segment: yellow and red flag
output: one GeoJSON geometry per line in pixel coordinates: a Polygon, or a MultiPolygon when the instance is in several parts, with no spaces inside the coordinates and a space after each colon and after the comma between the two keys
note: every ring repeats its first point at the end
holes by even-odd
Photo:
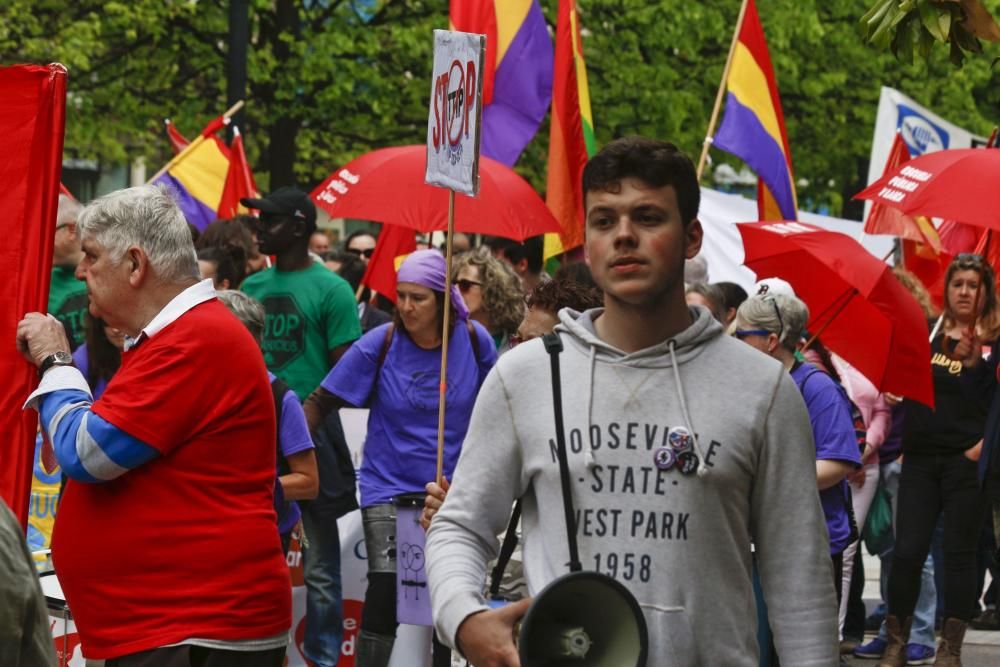
{"type": "Polygon", "coordinates": [[[544,256],[545,260],[581,245],[584,240],[584,209],[582,185],[582,172],[590,156],[596,152],[596,143],[587,76],[580,35],[579,18],[574,0],[560,0],[557,21],[547,180],[546,204],[563,228],[559,234],[545,234],[544,256]]]}

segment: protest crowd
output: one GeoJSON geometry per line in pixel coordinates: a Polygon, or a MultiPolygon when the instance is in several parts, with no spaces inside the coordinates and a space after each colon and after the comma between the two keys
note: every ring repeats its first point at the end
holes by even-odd
{"type": "MultiPolygon", "coordinates": [[[[483,178],[479,209],[456,207],[453,186],[447,226],[376,220],[341,239],[319,223],[368,184],[364,158],[413,161],[431,177],[431,145],[377,150],[341,167],[310,193],[293,185],[225,191],[206,220],[180,170],[81,203],[67,190],[56,196],[47,304],[18,313],[13,345],[32,371],[31,386],[17,401],[37,422],[36,465],[59,477],[58,504],[48,560],[25,547],[22,518],[0,501],[0,667],[81,664],[115,667],[337,667],[594,665],[821,667],[848,664],[960,666],[969,631],[1000,631],[1000,299],[989,238],[917,275],[901,256],[877,258],[853,238],[798,219],[787,141],[734,127],[733,112],[715,135],[715,147],[751,160],[764,136],[781,166],[761,175],[759,221],[736,225],[754,281],[713,280],[700,163],[666,137],[622,136],[586,151],[581,129],[576,154],[552,140],[550,153],[581,157],[562,180],[551,174],[545,203],[522,178],[491,194],[483,178]],[[53,644],[51,575],[78,634],[78,649],[53,644]],[[345,554],[365,561],[363,605],[353,617],[345,601],[345,554]],[[488,232],[474,225],[516,200],[512,223],[488,232]],[[366,420],[359,456],[345,414],[366,420]],[[865,581],[878,578],[880,603],[866,606],[865,581]],[[534,200],[552,226],[532,226],[534,200]],[[355,514],[358,537],[341,532],[355,514]],[[427,627],[415,641],[403,626],[427,627]]],[[[933,180],[930,166],[897,196],[885,194],[909,156],[889,159],[884,178],[858,196],[874,202],[866,232],[926,228],[906,211],[887,208],[933,180]]],[[[215,146],[201,136],[170,163],[215,146]]],[[[589,100],[575,110],[577,130],[590,122],[589,100]]],[[[991,146],[961,151],[1000,155],[991,146]]],[[[393,177],[401,201],[411,192],[393,177]]]]}

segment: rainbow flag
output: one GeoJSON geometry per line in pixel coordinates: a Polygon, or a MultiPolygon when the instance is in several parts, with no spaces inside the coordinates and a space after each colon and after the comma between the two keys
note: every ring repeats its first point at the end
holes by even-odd
{"type": "Polygon", "coordinates": [[[487,35],[486,66],[482,73],[484,83],[481,146],[481,153],[508,166],[513,166],[536,133],[549,107],[552,89],[553,47],[538,0],[452,0],[450,4],[450,22],[453,29],[487,35]]]}
{"type": "Polygon", "coordinates": [[[173,190],[179,205],[188,222],[202,230],[217,218],[216,212],[221,202],[230,162],[228,148],[214,133],[225,125],[216,119],[193,141],[170,161],[165,172],[154,179],[153,183],[165,185],[173,190]]]}
{"type": "Polygon", "coordinates": [[[763,30],[753,0],[749,0],[738,37],[726,83],[728,90],[723,121],[713,140],[713,145],[741,158],[757,173],[759,181],[758,194],[758,212],[761,220],[797,220],[797,204],[788,139],[776,82],[763,30]]]}
{"type": "Polygon", "coordinates": [[[546,260],[584,243],[584,194],[582,190],[582,172],[588,160],[597,150],[585,62],[583,57],[578,14],[574,0],[560,0],[557,19],[555,61],[548,163],[546,204],[560,223],[562,230],[559,234],[546,234],[543,256],[546,260]]]}

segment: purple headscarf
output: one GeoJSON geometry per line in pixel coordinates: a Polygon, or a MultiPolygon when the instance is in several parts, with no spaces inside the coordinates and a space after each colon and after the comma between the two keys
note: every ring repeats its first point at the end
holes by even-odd
{"type": "MultiPolygon", "coordinates": [[[[409,282],[426,287],[434,291],[443,293],[448,283],[446,272],[445,258],[437,251],[432,249],[414,251],[402,263],[397,274],[397,282],[409,282]]],[[[451,285],[451,302],[457,314],[458,319],[465,321],[468,317],[469,311],[456,285],[451,285]]]]}

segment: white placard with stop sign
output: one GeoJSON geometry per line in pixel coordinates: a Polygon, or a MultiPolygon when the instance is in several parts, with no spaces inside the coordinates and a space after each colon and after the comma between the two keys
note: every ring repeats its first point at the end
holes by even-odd
{"type": "Polygon", "coordinates": [[[482,107],[482,76],[486,35],[452,31],[434,30],[435,42],[427,140],[427,159],[425,182],[472,196],[477,195],[479,184],[478,169],[482,107]]]}

